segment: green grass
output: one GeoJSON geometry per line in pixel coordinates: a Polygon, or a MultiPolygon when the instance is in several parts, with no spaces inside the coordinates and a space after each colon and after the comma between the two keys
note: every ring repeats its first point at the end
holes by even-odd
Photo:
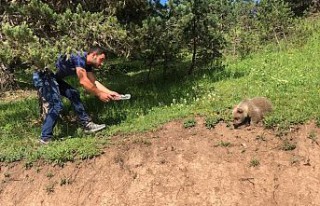
{"type": "MultiPolygon", "coordinates": [[[[67,161],[72,161],[91,158],[100,155],[104,147],[110,142],[109,137],[118,134],[127,134],[152,130],[171,120],[186,118],[191,120],[197,115],[202,115],[206,117],[206,128],[213,128],[218,121],[223,120],[227,122],[231,120],[231,110],[242,98],[257,96],[267,96],[274,103],[274,111],[264,121],[266,127],[277,127],[282,128],[286,125],[303,123],[311,119],[319,120],[320,114],[320,80],[320,42],[319,31],[314,28],[314,35],[311,35],[305,45],[289,43],[281,52],[278,46],[270,46],[262,51],[242,60],[225,60],[225,69],[210,67],[200,70],[193,76],[185,75],[188,62],[177,65],[170,72],[166,79],[162,79],[162,71],[157,69],[152,73],[149,81],[146,80],[147,72],[141,63],[134,62],[131,69],[130,64],[110,70],[106,73],[101,71],[98,79],[108,87],[121,93],[128,93],[132,94],[132,99],[127,101],[103,103],[91,96],[82,93],[82,97],[88,112],[99,123],[107,123],[108,129],[94,135],[85,135],[76,123],[69,121],[65,118],[59,121],[54,131],[57,138],[50,146],[40,146],[38,142],[41,125],[35,123],[38,118],[38,107],[37,100],[33,97],[11,102],[0,102],[0,162],[12,162],[20,160],[27,160],[27,166],[38,160],[42,160],[60,165],[67,161]]],[[[68,101],[64,101],[65,108],[62,113],[64,117],[75,116],[68,101]]],[[[69,80],[75,83],[75,79],[69,80]]]]}

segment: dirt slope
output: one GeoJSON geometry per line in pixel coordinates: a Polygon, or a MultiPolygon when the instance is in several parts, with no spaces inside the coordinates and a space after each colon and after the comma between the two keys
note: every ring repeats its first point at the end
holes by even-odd
{"type": "Polygon", "coordinates": [[[284,137],[278,138],[279,132],[257,128],[247,128],[235,130],[222,123],[212,130],[206,129],[203,118],[198,118],[196,127],[187,129],[183,128],[182,123],[178,121],[167,124],[157,131],[126,137],[114,137],[115,144],[106,149],[103,155],[95,159],[80,163],[69,163],[62,168],[57,166],[43,165],[35,166],[27,170],[22,163],[8,166],[2,165],[0,173],[0,206],[21,205],[109,205],[126,205],[130,206],[137,205],[151,206],[176,205],[300,205],[320,205],[320,196],[319,192],[320,184],[320,152],[316,138],[320,135],[320,130],[312,123],[295,128],[284,137]],[[288,150],[290,145],[295,144],[296,149],[286,151],[282,149],[285,138],[289,139],[286,146],[288,150]]]}

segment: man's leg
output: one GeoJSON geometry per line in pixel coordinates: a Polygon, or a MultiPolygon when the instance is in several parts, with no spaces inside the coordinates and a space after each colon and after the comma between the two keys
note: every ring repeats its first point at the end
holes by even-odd
{"type": "Polygon", "coordinates": [[[41,140],[45,142],[46,142],[52,138],[53,134],[53,130],[56,124],[59,114],[62,109],[63,105],[61,100],[58,86],[53,78],[43,78],[43,85],[39,90],[41,96],[48,104],[48,112],[45,117],[42,127],[41,136],[41,140]]]}
{"type": "Polygon", "coordinates": [[[84,106],[81,101],[79,92],[69,84],[62,80],[58,80],[59,87],[61,94],[67,98],[71,101],[72,105],[78,116],[80,121],[86,132],[90,133],[91,132],[95,132],[103,129],[107,126],[103,125],[105,124],[99,125],[92,122],[90,117],[89,116],[86,112],[84,106]]]}

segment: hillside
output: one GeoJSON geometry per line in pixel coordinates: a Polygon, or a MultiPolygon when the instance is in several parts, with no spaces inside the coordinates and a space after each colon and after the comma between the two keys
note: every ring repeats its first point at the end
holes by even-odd
{"type": "Polygon", "coordinates": [[[125,75],[121,73],[114,75],[110,81],[115,88],[132,93],[132,101],[106,104],[96,102],[94,98],[83,95],[91,114],[95,114],[97,120],[107,123],[109,127],[105,131],[92,135],[85,135],[77,126],[73,120],[75,114],[64,111],[64,119],[58,125],[55,131],[57,139],[47,146],[39,146],[38,141],[39,128],[37,100],[34,95],[22,98],[8,98],[0,103],[0,119],[2,123],[0,133],[0,199],[1,205],[162,205],[320,205],[319,192],[319,159],[320,111],[319,82],[320,74],[318,20],[314,19],[311,24],[301,25],[315,32],[304,42],[281,42],[281,45],[270,45],[260,52],[243,59],[226,60],[224,69],[211,71],[207,68],[191,77],[175,78],[154,83],[142,82],[138,72],[125,75]],[[273,102],[274,111],[264,119],[264,126],[251,126],[238,129],[234,129],[231,123],[231,110],[243,97],[266,96],[273,102]]]}
{"type": "Polygon", "coordinates": [[[113,137],[114,144],[104,150],[104,154],[94,159],[82,162],[68,163],[64,167],[45,165],[40,163],[31,168],[27,169],[21,164],[15,164],[8,166],[1,165],[0,202],[4,205],[133,205],[250,205],[318,205],[320,201],[318,192],[319,184],[319,146],[317,141],[311,137],[317,137],[320,131],[313,123],[293,128],[285,137],[290,139],[290,144],[295,144],[297,148],[290,150],[273,131],[260,128],[249,128],[241,130],[234,130],[223,124],[217,125],[215,129],[209,130],[205,127],[203,119],[197,118],[198,125],[194,128],[186,129],[181,126],[182,122],[177,121],[166,124],[157,131],[137,135],[113,137]]]}

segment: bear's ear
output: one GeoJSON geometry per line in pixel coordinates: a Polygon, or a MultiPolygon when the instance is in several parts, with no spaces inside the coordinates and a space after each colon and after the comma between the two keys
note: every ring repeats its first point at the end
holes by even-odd
{"type": "Polygon", "coordinates": [[[237,112],[241,114],[242,113],[244,112],[243,109],[239,108],[237,108],[237,112]]]}

